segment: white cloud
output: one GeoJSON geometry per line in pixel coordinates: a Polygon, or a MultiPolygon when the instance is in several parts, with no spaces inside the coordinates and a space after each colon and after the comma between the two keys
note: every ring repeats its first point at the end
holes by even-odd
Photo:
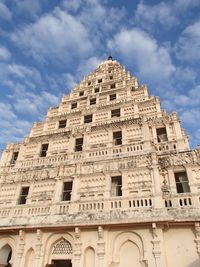
{"type": "Polygon", "coordinates": [[[11,58],[11,54],[7,48],[3,47],[0,46],[0,60],[6,61],[10,59],[11,58]]]}
{"type": "Polygon", "coordinates": [[[8,20],[8,21],[12,19],[12,13],[8,8],[3,2],[0,2],[0,19],[8,20]]]}
{"type": "Polygon", "coordinates": [[[14,105],[15,110],[21,114],[31,115],[34,116],[38,116],[38,117],[44,114],[50,106],[54,106],[58,104],[59,102],[59,97],[52,94],[52,93],[45,91],[38,93],[37,94],[26,90],[21,88],[20,89],[16,88],[14,93],[13,93],[12,97],[14,100],[13,107],[14,105]]]}
{"type": "Polygon", "coordinates": [[[97,57],[93,56],[94,57],[90,57],[85,60],[81,61],[77,69],[77,71],[78,75],[77,80],[83,79],[84,76],[89,74],[90,72],[94,71],[99,64],[104,60],[97,57]]]}
{"type": "Polygon", "coordinates": [[[182,121],[188,125],[197,125],[198,120],[199,122],[200,114],[200,109],[195,108],[188,110],[184,110],[181,115],[181,119],[184,120],[182,121]]]}
{"type": "Polygon", "coordinates": [[[158,44],[157,41],[145,32],[137,28],[134,28],[130,30],[125,29],[116,34],[113,40],[109,41],[108,45],[111,49],[116,51],[121,54],[128,64],[133,67],[142,74],[143,78],[151,78],[151,80],[157,81],[165,79],[169,77],[175,72],[175,67],[172,62],[170,56],[169,52],[167,48],[158,44]]]}
{"type": "Polygon", "coordinates": [[[182,33],[175,47],[176,54],[178,58],[179,59],[184,61],[195,62],[200,60],[200,55],[199,51],[200,47],[200,20],[187,27],[182,33]]]}
{"type": "Polygon", "coordinates": [[[157,4],[145,4],[143,0],[140,0],[140,1],[135,12],[135,16],[134,21],[135,19],[136,24],[141,26],[145,29],[152,30],[153,28],[156,32],[159,28],[158,29],[158,25],[163,27],[164,28],[171,28],[177,25],[180,25],[182,17],[186,14],[187,16],[189,11],[198,6],[200,6],[200,4],[199,0],[184,0],[164,1],[160,2],[157,4]]]}
{"type": "Polygon", "coordinates": [[[81,7],[82,1],[83,0],[72,0],[68,1],[70,0],[64,0],[62,4],[64,8],[68,11],[76,11],[81,7]]]}
{"type": "Polygon", "coordinates": [[[42,9],[41,4],[42,1],[40,0],[12,0],[12,3],[14,6],[15,13],[26,15],[33,17],[37,17],[37,15],[41,13],[42,9]]]}
{"type": "Polygon", "coordinates": [[[30,129],[31,125],[31,123],[25,120],[17,118],[17,117],[13,108],[9,103],[0,102],[0,143],[1,147],[7,143],[12,142],[16,142],[21,141],[25,134],[27,134],[30,129]]]}
{"type": "Polygon", "coordinates": [[[19,45],[24,47],[36,58],[43,61],[54,61],[58,60],[66,64],[71,64],[73,57],[73,61],[77,56],[81,58],[93,52],[93,47],[91,42],[87,31],[83,24],[79,22],[76,18],[62,11],[57,7],[52,14],[48,14],[43,16],[34,23],[30,24],[19,30],[11,35],[11,38],[19,45]]]}
{"type": "Polygon", "coordinates": [[[158,24],[158,23],[166,28],[169,28],[173,26],[178,23],[178,20],[172,9],[173,7],[169,3],[163,2],[158,3],[160,4],[152,5],[147,5],[145,4],[141,1],[138,5],[136,10],[135,13],[135,18],[136,22],[142,25],[146,28],[147,28],[153,24],[158,24]]]}

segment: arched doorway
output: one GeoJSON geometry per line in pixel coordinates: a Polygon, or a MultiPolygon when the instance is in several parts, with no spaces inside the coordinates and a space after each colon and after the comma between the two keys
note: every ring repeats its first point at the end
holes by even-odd
{"type": "Polygon", "coordinates": [[[119,266],[122,267],[126,266],[127,267],[140,267],[142,266],[140,262],[140,256],[138,248],[134,243],[128,240],[120,247],[119,255],[120,257],[120,262],[119,266]]]}
{"type": "Polygon", "coordinates": [[[71,262],[73,252],[71,243],[67,240],[63,238],[62,238],[53,245],[51,252],[50,260],[50,264],[46,265],[48,267],[72,267],[72,260],[71,262]]]}
{"type": "Polygon", "coordinates": [[[0,266],[3,267],[11,267],[10,261],[12,256],[12,248],[7,244],[1,248],[0,251],[0,266]]]}
{"type": "Polygon", "coordinates": [[[84,267],[94,267],[95,265],[95,252],[93,248],[92,247],[88,247],[85,251],[84,256],[84,267]]]}
{"type": "Polygon", "coordinates": [[[35,254],[33,249],[31,248],[30,248],[27,253],[26,255],[25,262],[25,267],[34,267],[36,266],[35,259],[35,254]]]}

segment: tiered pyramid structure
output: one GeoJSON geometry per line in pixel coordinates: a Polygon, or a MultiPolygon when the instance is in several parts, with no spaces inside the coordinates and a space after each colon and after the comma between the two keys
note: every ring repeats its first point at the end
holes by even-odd
{"type": "Polygon", "coordinates": [[[75,87],[69,95],[64,95],[58,107],[49,108],[44,122],[35,123],[29,135],[19,144],[8,144],[2,155],[0,173],[0,266],[27,267],[141,267],[200,267],[200,149],[190,150],[187,136],[181,127],[179,118],[175,112],[169,115],[161,108],[159,98],[148,94],[147,85],[139,85],[136,78],[115,60],[109,57],[75,87]]]}

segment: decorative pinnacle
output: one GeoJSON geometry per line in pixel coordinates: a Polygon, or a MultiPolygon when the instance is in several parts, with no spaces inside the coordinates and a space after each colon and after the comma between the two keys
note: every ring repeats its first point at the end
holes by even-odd
{"type": "Polygon", "coordinates": [[[107,60],[113,60],[112,56],[110,55],[107,60]]]}

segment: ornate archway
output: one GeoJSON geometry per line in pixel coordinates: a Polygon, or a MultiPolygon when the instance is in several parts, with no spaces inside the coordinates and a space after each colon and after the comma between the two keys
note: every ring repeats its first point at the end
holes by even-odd
{"type": "Polygon", "coordinates": [[[8,244],[4,245],[0,250],[0,267],[10,267],[13,265],[11,265],[12,249],[10,245],[8,244]]]}

